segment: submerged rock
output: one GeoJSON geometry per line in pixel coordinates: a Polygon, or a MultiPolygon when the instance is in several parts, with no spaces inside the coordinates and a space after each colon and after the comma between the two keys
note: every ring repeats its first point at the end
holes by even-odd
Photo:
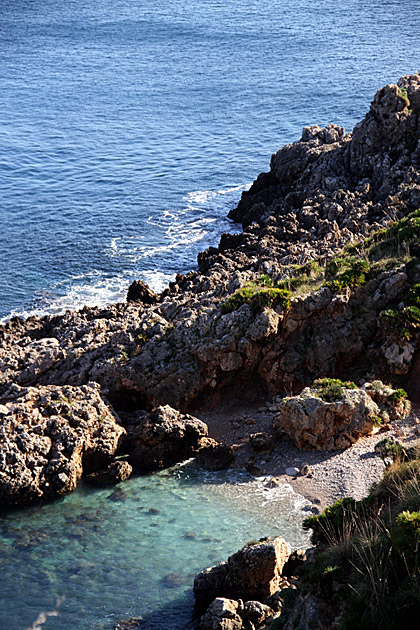
{"type": "Polygon", "coordinates": [[[143,621],[143,617],[133,617],[128,619],[119,621],[114,625],[114,630],[139,630],[144,627],[143,621]]]}
{"type": "Polygon", "coordinates": [[[166,575],[162,580],[162,585],[166,588],[178,588],[187,584],[189,579],[184,575],[177,572],[173,572],[166,575]]]}

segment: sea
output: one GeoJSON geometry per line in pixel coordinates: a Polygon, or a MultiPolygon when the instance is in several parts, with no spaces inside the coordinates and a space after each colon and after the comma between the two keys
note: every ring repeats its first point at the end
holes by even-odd
{"type": "MultiPolygon", "coordinates": [[[[135,279],[141,279],[160,292],[177,273],[195,269],[197,252],[217,243],[222,233],[241,229],[226,217],[258,174],[269,169],[270,155],[283,145],[300,138],[303,125],[336,123],[351,130],[367,111],[376,89],[420,68],[420,3],[416,0],[235,0],[94,0],[0,0],[0,322],[11,317],[60,313],[70,309],[124,300],[128,286],[135,279]]],[[[220,473],[205,473],[189,463],[166,472],[130,480],[114,491],[84,488],[59,501],[4,515],[0,520],[0,629],[110,630],[118,618],[143,615],[145,627],[172,629],[185,627],[191,610],[192,573],[226,558],[251,538],[282,533],[295,546],[309,544],[300,526],[305,502],[286,488],[268,491],[263,480],[220,473]]]]}

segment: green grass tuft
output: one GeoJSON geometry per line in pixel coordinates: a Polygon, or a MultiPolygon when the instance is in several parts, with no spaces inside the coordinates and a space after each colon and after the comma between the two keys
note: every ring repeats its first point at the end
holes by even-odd
{"type": "Polygon", "coordinates": [[[249,304],[254,315],[266,307],[274,308],[280,306],[284,309],[290,308],[290,292],[284,289],[273,287],[261,286],[256,283],[248,283],[239,289],[224,302],[221,307],[222,314],[230,313],[236,310],[244,304],[249,304]]]}
{"type": "Polygon", "coordinates": [[[355,383],[351,381],[342,381],[338,379],[328,378],[322,378],[314,381],[312,388],[316,390],[320,398],[326,402],[332,402],[340,399],[343,395],[345,389],[358,389],[355,383]]]}

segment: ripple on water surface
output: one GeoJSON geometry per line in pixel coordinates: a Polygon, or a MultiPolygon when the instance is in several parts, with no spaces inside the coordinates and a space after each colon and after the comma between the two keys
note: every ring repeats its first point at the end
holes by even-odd
{"type": "Polygon", "coordinates": [[[115,488],[96,490],[83,486],[74,493],[57,502],[11,513],[0,519],[0,537],[2,549],[0,560],[0,627],[17,630],[30,627],[42,611],[52,611],[60,597],[66,597],[58,610],[58,618],[48,616],[42,629],[79,630],[110,630],[116,620],[140,615],[149,620],[150,627],[171,629],[184,628],[190,617],[192,606],[192,581],[197,572],[224,559],[249,540],[269,535],[282,535],[294,547],[308,544],[308,537],[300,528],[305,502],[287,486],[268,490],[260,480],[236,473],[207,473],[190,462],[154,475],[134,478],[115,488]]]}

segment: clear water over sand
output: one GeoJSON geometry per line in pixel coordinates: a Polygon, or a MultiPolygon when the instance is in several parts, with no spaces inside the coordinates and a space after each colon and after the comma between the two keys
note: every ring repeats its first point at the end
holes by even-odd
{"type": "Polygon", "coordinates": [[[184,629],[190,618],[193,604],[192,585],[195,574],[204,568],[225,559],[248,541],[269,535],[283,535],[293,547],[308,544],[308,537],[300,528],[305,501],[292,492],[289,485],[268,490],[261,480],[252,479],[249,475],[225,472],[215,473],[204,472],[191,462],[160,473],[131,479],[115,488],[96,490],[84,486],[71,495],[50,504],[12,513],[0,519],[0,627],[10,630],[24,630],[36,620],[40,612],[54,610],[57,598],[65,597],[56,617],[48,617],[42,629],[79,630],[111,630],[115,620],[142,615],[150,628],[184,629]]]}

